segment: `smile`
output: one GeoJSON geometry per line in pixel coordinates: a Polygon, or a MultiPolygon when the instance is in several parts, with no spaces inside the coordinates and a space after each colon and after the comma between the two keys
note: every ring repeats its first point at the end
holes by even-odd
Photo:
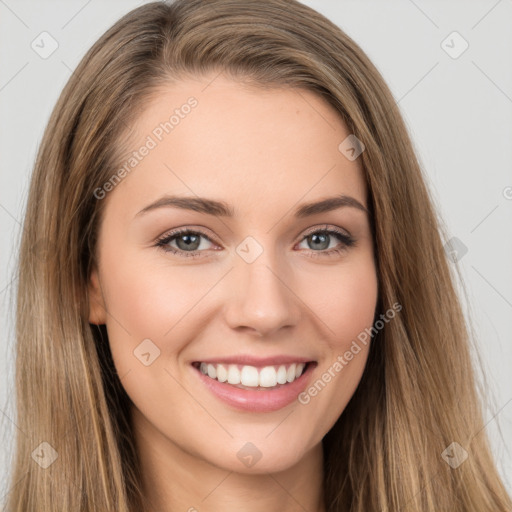
{"type": "Polygon", "coordinates": [[[213,361],[209,362],[195,361],[192,365],[203,384],[220,400],[235,408],[253,412],[271,412],[282,408],[294,402],[299,394],[305,389],[316,363],[315,361],[280,362],[280,364],[240,364],[235,361],[213,361]]]}
{"type": "Polygon", "coordinates": [[[265,388],[269,388],[284,384],[293,382],[302,375],[306,365],[305,363],[293,363],[288,365],[270,366],[266,366],[262,368],[246,365],[222,364],[209,364],[202,362],[199,367],[200,371],[205,375],[220,382],[227,382],[233,385],[241,385],[246,387],[255,388],[261,387],[265,388]]]}

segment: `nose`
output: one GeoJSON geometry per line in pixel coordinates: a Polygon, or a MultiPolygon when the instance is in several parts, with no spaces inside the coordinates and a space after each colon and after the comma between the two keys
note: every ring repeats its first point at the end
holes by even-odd
{"type": "Polygon", "coordinates": [[[227,324],[233,329],[240,331],[245,331],[261,337],[269,337],[283,328],[296,326],[300,318],[300,306],[302,302],[293,291],[293,282],[288,269],[285,273],[282,265],[278,266],[264,251],[255,262],[249,263],[239,259],[229,277],[231,291],[225,312],[227,324]]]}

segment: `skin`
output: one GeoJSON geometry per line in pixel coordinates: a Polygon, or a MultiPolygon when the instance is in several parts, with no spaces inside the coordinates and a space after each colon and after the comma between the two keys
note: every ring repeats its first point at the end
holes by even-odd
{"type": "MultiPolygon", "coordinates": [[[[143,485],[152,511],[217,511],[226,510],[284,512],[300,509],[322,512],[322,438],[338,419],[360,381],[367,360],[368,344],[306,405],[294,402],[279,411],[263,413],[240,411],[223,403],[203,385],[191,363],[199,360],[242,353],[260,357],[290,354],[318,361],[310,382],[314,383],[348,349],[359,333],[372,325],[378,296],[376,267],[368,213],[349,206],[299,219],[292,215],[297,206],[344,193],[367,207],[365,182],[360,158],[350,162],[337,148],[350,133],[333,108],[312,92],[287,88],[266,90],[250,88],[221,76],[179,81],[162,90],[140,115],[130,143],[135,151],[159,124],[193,95],[199,103],[107,196],[98,242],[98,264],[90,279],[90,323],[106,324],[115,367],[133,404],[133,419],[144,476],[143,485]],[[235,211],[233,219],[165,206],[137,216],[137,212],[166,194],[205,197],[228,202],[235,211]],[[198,258],[174,255],[155,245],[159,236],[180,227],[203,229],[209,238],[201,238],[198,258]],[[326,254],[331,248],[343,248],[343,242],[330,234],[324,247],[304,237],[328,227],[350,234],[357,242],[338,254],[326,254]],[[150,339],[161,352],[148,367],[133,355],[143,339],[150,339]],[[235,250],[250,235],[264,250],[250,265],[235,250]],[[257,447],[262,457],[249,468],[236,455],[248,441],[257,447]]],[[[186,252],[186,245],[175,238],[169,245],[186,252]]]]}

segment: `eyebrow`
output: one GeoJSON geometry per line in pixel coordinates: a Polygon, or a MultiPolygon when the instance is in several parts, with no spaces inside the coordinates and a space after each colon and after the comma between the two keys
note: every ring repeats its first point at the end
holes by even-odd
{"type": "MultiPolygon", "coordinates": [[[[234,209],[228,204],[224,202],[206,198],[195,197],[175,196],[166,195],[150,204],[137,213],[136,217],[157,209],[165,207],[172,207],[186,210],[190,210],[211,215],[230,218],[234,217],[234,209]]],[[[317,214],[332,211],[340,208],[347,207],[355,208],[369,214],[369,211],[363,204],[353,197],[345,195],[340,195],[327,198],[317,201],[303,204],[295,210],[294,215],[297,218],[303,218],[317,214]]]]}

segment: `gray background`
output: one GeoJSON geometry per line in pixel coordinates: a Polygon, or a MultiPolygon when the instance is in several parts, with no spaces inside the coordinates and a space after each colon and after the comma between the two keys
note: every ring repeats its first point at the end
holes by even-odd
{"type": "MultiPolygon", "coordinates": [[[[363,48],[387,81],[406,120],[421,162],[451,237],[457,237],[468,250],[459,261],[469,301],[463,298],[466,314],[476,328],[478,348],[490,386],[489,405],[485,410],[486,426],[501,474],[512,493],[512,371],[512,235],[512,0],[448,1],[405,0],[380,2],[324,0],[304,2],[334,21],[363,48]],[[463,41],[453,36],[446,38],[456,30],[470,46],[459,56],[463,41]]],[[[8,489],[6,479],[8,459],[15,429],[13,394],[13,363],[14,359],[13,312],[16,283],[13,272],[29,177],[45,124],[63,86],[85,52],[102,33],[123,14],[144,1],[46,1],[0,0],[0,131],[0,233],[0,313],[2,321],[0,347],[0,502],[8,489]],[[56,51],[46,59],[31,48],[32,41],[42,46],[40,33],[46,31],[59,43],[56,51]]]]}

